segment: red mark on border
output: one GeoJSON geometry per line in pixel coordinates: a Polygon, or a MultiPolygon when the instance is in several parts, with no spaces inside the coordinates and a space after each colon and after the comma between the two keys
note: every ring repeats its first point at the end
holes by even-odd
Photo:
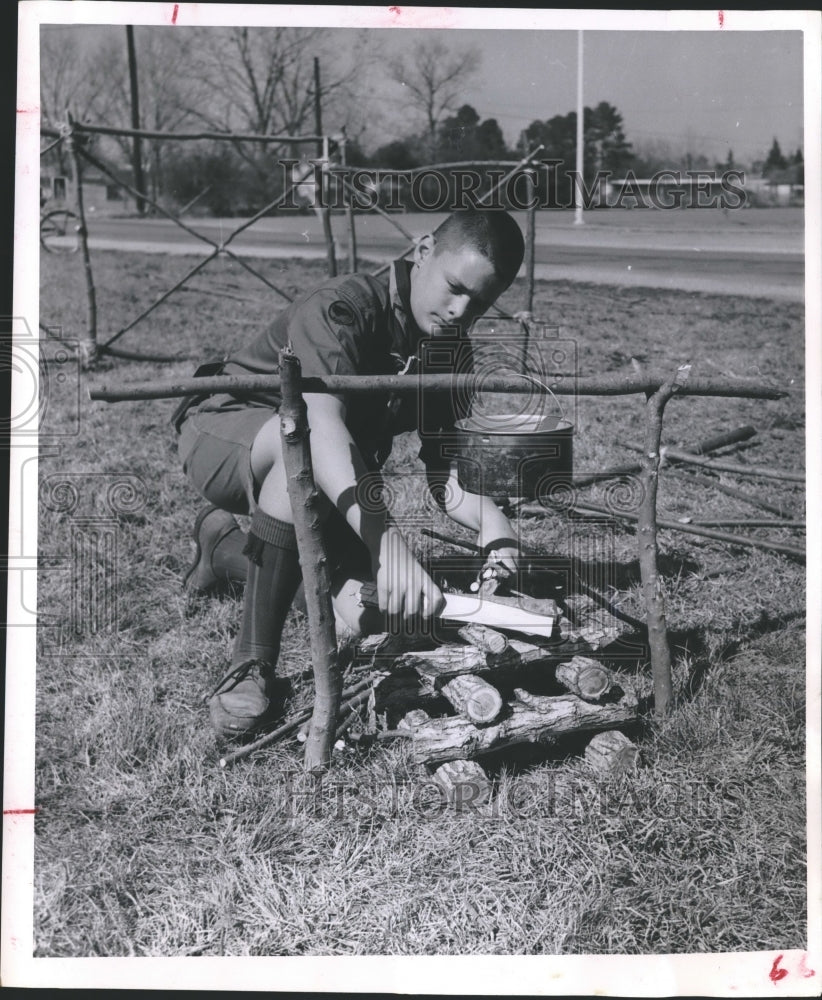
{"type": "Polygon", "coordinates": [[[783,954],[779,954],[774,960],[771,969],[769,973],[769,977],[773,983],[776,983],[784,978],[788,975],[788,970],[779,967],[779,964],[783,957],[783,954]]]}
{"type": "Polygon", "coordinates": [[[33,815],[40,811],[36,808],[32,808],[30,809],[11,809],[3,810],[3,816],[12,815],[33,815]]]}
{"type": "Polygon", "coordinates": [[[718,23],[720,29],[724,27],[724,23],[725,17],[724,10],[719,9],[718,12],[718,23]]]}
{"type": "Polygon", "coordinates": [[[402,12],[401,8],[398,6],[389,6],[389,11],[397,18],[401,17],[402,12]]]}
{"type": "Polygon", "coordinates": [[[178,14],[179,10],[179,4],[175,3],[174,6],[172,15],[171,20],[172,25],[176,24],[178,14]]]}
{"type": "Polygon", "coordinates": [[[810,978],[816,974],[815,970],[809,968],[806,963],[806,955],[803,953],[801,957],[798,970],[803,977],[804,978],[810,978]]]}

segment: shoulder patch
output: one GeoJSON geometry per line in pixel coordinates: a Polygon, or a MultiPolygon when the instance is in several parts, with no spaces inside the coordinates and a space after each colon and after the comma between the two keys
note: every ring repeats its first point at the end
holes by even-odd
{"type": "Polygon", "coordinates": [[[350,305],[341,300],[336,300],[329,305],[328,310],[328,317],[333,322],[345,326],[353,326],[357,320],[354,312],[350,305]]]}

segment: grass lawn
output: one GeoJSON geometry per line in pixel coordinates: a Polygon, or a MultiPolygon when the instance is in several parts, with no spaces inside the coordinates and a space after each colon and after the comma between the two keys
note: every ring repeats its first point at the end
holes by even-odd
{"type": "MultiPolygon", "coordinates": [[[[635,732],[642,760],[636,775],[605,785],[594,776],[572,741],[560,751],[514,755],[494,765],[495,804],[465,816],[440,810],[402,741],[340,754],[321,784],[301,774],[302,746],[290,740],[223,771],[201,698],[222,675],[239,618],[239,599],[231,596],[187,604],[179,583],[191,556],[190,529],[200,501],[181,473],[169,419],[175,402],[89,403],[88,384],[188,375],[193,359],[172,364],[112,361],[81,380],[79,431],[41,459],[36,805],[35,938],[37,956],[564,954],[727,952],[803,948],[806,940],[804,681],[804,566],[784,556],[663,531],[661,539],[668,617],[676,648],[676,710],[662,722],[648,717],[635,732]],[[78,530],[111,538],[91,566],[77,563],[78,530]],[[110,586],[109,609],[82,604],[95,574],[110,586]]],[[[800,471],[804,457],[803,314],[801,305],[663,291],[539,282],[534,310],[576,354],[580,374],[612,371],[637,356],[655,370],[693,361],[695,374],[768,377],[794,390],[777,402],[691,398],[672,401],[665,416],[666,440],[687,444],[750,422],[759,435],[732,460],[800,471]]],[[[274,295],[231,262],[217,261],[121,341],[124,348],[206,358],[239,344],[261,329],[280,306],[274,295]]],[[[190,266],[184,258],[99,252],[94,259],[103,342],[190,266]]],[[[636,397],[579,399],[574,410],[576,472],[592,471],[635,458],[621,444],[642,442],[642,404],[636,397]]],[[[41,322],[74,339],[83,328],[85,301],[80,259],[42,256],[41,322]]],[[[763,516],[755,507],[663,472],[658,508],[671,517],[763,516]]],[[[293,683],[290,710],[311,703],[306,621],[294,611],[287,624],[280,670],[293,683]]],[[[618,529],[614,537],[613,587],[621,609],[641,615],[634,531],[618,529]]],[[[531,546],[562,555],[570,545],[567,523],[554,517],[521,519],[522,537],[531,546]]],[[[723,476],[724,481],[804,515],[804,494],[797,484],[723,476]]],[[[279,286],[296,293],[323,277],[322,264],[265,260],[257,264],[279,286]]],[[[49,395],[42,438],[77,419],[69,393],[49,395]]],[[[387,468],[396,477],[419,471],[414,439],[400,438],[387,468]]],[[[802,534],[766,527],[760,534],[801,545],[802,534]]],[[[400,491],[399,521],[415,513],[410,494],[400,491]]],[[[649,691],[649,669],[643,664],[635,674],[641,691],[649,691]]],[[[413,533],[420,552],[447,550],[413,533]]],[[[443,517],[431,526],[468,538],[443,517]]],[[[605,487],[591,487],[584,498],[602,501],[605,487]]],[[[522,293],[516,286],[506,299],[516,309],[522,293]]]]}

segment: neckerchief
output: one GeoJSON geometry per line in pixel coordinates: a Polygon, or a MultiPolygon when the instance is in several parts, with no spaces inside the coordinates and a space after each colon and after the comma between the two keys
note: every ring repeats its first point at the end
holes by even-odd
{"type": "Polygon", "coordinates": [[[417,356],[418,345],[423,336],[414,319],[410,301],[411,280],[410,275],[412,266],[411,262],[401,258],[392,263],[389,276],[389,294],[395,323],[392,332],[392,354],[399,373],[415,373],[418,369],[419,360],[417,356]]]}

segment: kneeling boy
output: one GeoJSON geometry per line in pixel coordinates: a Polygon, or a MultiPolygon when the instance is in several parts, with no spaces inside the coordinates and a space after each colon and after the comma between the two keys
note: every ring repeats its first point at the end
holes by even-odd
{"type": "MultiPolygon", "coordinates": [[[[212,506],[197,519],[198,561],[193,574],[194,586],[203,586],[216,562],[240,572],[247,557],[247,577],[241,625],[234,644],[232,665],[208,702],[212,724],[221,736],[251,735],[271,722],[279,710],[274,679],[283,623],[302,579],[281,452],[277,391],[239,398],[227,393],[193,401],[178,414],[179,448],[186,475],[212,506]],[[233,514],[252,514],[244,555],[237,550],[233,514]]],[[[460,370],[464,370],[469,328],[513,281],[523,260],[523,238],[515,221],[504,211],[454,212],[434,233],[419,240],[412,261],[396,260],[386,282],[362,273],[329,279],[288,306],[263,335],[228,357],[218,368],[225,375],[277,373],[280,349],[289,344],[301,361],[303,376],[417,373],[424,339],[442,338],[463,350],[460,370]]],[[[462,491],[449,459],[442,457],[436,433],[447,434],[462,412],[459,401],[442,394],[426,396],[424,402],[382,394],[315,394],[305,394],[315,479],[329,506],[323,534],[331,568],[334,610],[350,629],[360,633],[385,630],[385,622],[435,615],[442,609],[442,593],[416,559],[371,488],[364,504],[363,484],[373,483],[397,433],[419,427],[420,410],[424,405],[426,430],[420,451],[434,498],[455,521],[478,532],[478,545],[494,547],[509,570],[516,571],[517,550],[511,525],[491,499],[462,491]],[[376,583],[380,613],[361,604],[361,586],[368,580],[376,583]]]]}

